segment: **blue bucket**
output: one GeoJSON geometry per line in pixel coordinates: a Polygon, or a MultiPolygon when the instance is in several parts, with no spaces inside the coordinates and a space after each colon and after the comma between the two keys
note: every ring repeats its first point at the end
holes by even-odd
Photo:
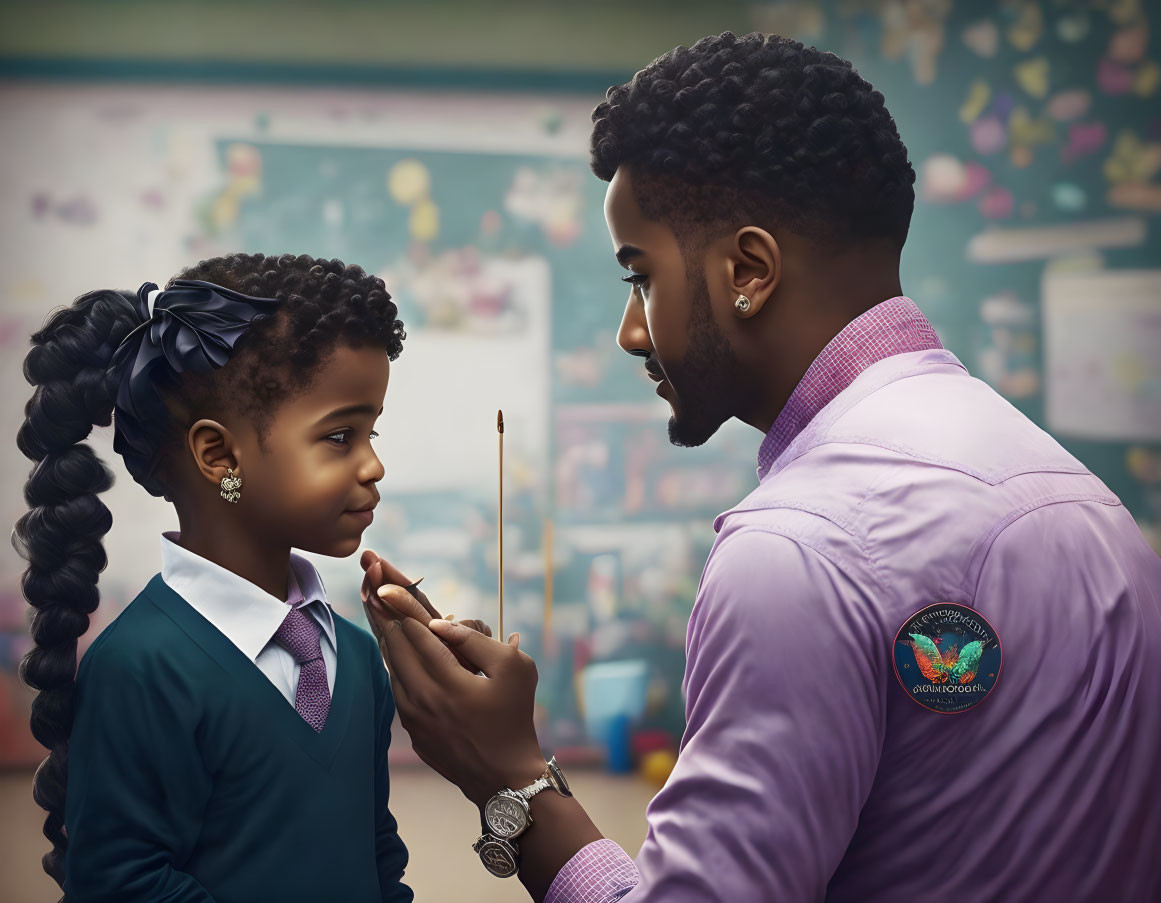
{"type": "Polygon", "coordinates": [[[592,664],[584,669],[582,677],[585,726],[590,739],[607,750],[609,771],[620,773],[631,771],[633,767],[630,739],[631,728],[644,714],[648,676],[648,665],[643,659],[592,664]]]}

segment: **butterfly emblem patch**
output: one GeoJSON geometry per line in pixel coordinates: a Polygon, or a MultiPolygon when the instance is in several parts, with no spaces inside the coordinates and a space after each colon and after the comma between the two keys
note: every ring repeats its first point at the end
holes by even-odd
{"type": "Polygon", "coordinates": [[[1002,650],[996,630],[981,614],[968,606],[956,603],[935,603],[913,614],[898,631],[894,641],[893,656],[896,674],[906,694],[929,710],[947,714],[964,712],[979,704],[994,688],[1002,667],[1002,650]]]}

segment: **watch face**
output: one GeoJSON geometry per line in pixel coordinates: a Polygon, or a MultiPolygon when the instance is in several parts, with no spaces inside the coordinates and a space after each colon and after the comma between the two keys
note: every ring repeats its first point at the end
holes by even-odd
{"type": "Polygon", "coordinates": [[[512,795],[501,793],[492,797],[486,805],[484,814],[486,823],[490,831],[499,838],[514,838],[523,833],[531,822],[527,802],[512,795]]]}
{"type": "Polygon", "coordinates": [[[477,846],[477,851],[482,862],[489,872],[498,877],[505,878],[514,875],[518,869],[518,863],[515,848],[504,840],[493,838],[480,840],[477,846]]]}

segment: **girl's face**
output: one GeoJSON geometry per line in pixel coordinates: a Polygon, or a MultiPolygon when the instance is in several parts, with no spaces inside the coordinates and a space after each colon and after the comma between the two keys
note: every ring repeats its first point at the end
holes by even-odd
{"type": "Polygon", "coordinates": [[[249,528],[279,544],[335,557],[345,557],[356,552],[380,496],[375,484],[384,477],[384,468],[372,446],[373,426],[382,409],[389,376],[389,360],[383,348],[338,347],[318,372],[309,390],[280,405],[259,447],[256,433],[247,430],[240,462],[244,484],[241,490],[249,528]]]}

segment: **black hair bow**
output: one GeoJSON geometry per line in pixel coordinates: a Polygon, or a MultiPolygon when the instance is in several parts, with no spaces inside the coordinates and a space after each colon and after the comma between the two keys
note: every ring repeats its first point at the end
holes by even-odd
{"type": "Polygon", "coordinates": [[[251,297],[205,281],[178,280],[155,296],[151,311],[148,296],[159,288],[149,281],[139,288],[134,306],[142,321],[122,341],[113,356],[111,368],[123,368],[115,408],[114,450],[123,456],[131,473],[152,495],[163,495],[163,487],[151,477],[157,451],[156,430],[168,417],[157,383],[160,367],[173,374],[210,372],[228,362],[234,347],[250,325],[275,313],[281,303],[276,299],[251,297]]]}

